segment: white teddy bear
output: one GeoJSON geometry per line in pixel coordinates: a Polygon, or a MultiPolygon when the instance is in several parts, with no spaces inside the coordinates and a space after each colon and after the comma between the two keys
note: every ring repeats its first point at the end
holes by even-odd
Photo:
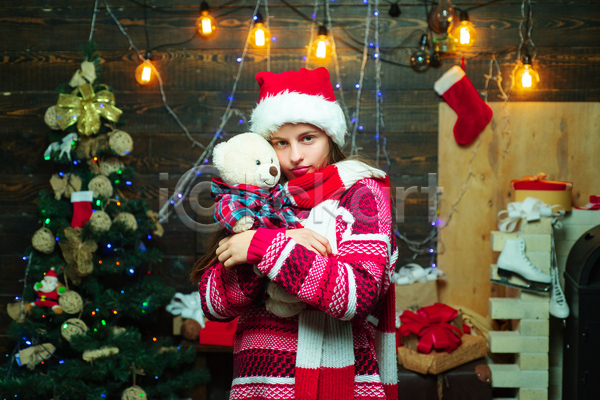
{"type": "MultiPolygon", "coordinates": [[[[215,219],[230,233],[237,233],[261,227],[270,228],[301,228],[302,226],[293,213],[292,205],[279,182],[281,171],[275,150],[264,138],[254,133],[241,133],[216,146],[213,151],[213,164],[219,172],[221,179],[212,179],[211,192],[216,202],[215,219]]],[[[267,289],[268,298],[265,303],[267,310],[280,317],[290,317],[297,314],[307,305],[272,282],[269,282],[267,289]]]]}

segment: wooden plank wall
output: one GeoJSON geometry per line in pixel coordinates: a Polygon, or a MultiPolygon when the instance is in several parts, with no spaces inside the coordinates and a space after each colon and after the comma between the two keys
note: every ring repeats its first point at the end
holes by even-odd
{"type": "MultiPolygon", "coordinates": [[[[33,232],[38,228],[35,199],[39,190],[46,188],[54,167],[43,161],[43,152],[50,142],[42,114],[56,100],[55,87],[68,81],[82,59],[78,48],[89,35],[94,0],[3,0],[0,5],[0,86],[0,192],[0,336],[9,322],[3,306],[21,292],[25,263],[21,258],[33,232]]],[[[384,62],[382,79],[391,176],[395,187],[427,186],[427,174],[437,172],[438,97],[431,88],[444,71],[465,57],[467,73],[477,88],[482,89],[492,53],[497,53],[505,81],[514,64],[521,10],[520,1],[508,0],[470,11],[471,21],[477,26],[479,42],[470,52],[446,57],[442,68],[418,74],[409,69],[384,62]]],[[[157,86],[139,87],[132,76],[138,61],[135,53],[100,3],[94,34],[102,60],[101,82],[111,85],[135,143],[133,154],[126,161],[139,172],[132,189],[158,207],[159,187],[174,188],[177,181],[199,155],[163,106],[157,86]],[[158,173],[168,172],[170,180],[159,182],[158,173]]],[[[206,144],[215,131],[227,103],[255,2],[241,0],[213,11],[215,15],[232,12],[217,21],[218,32],[209,41],[196,37],[182,45],[165,46],[151,53],[165,81],[166,98],[196,140],[206,144]]],[[[535,27],[532,36],[538,48],[536,67],[542,79],[538,89],[530,94],[513,96],[511,101],[600,101],[598,41],[600,34],[600,1],[541,0],[534,2],[535,27]]],[[[278,0],[270,3],[271,29],[277,40],[271,44],[271,70],[275,72],[302,67],[311,25],[278,0]]],[[[419,31],[426,28],[423,1],[407,0],[401,3],[402,16],[394,20],[387,15],[388,3],[380,7],[382,58],[404,64],[417,47],[419,31]]],[[[207,237],[195,234],[175,217],[168,222],[164,238],[150,242],[165,252],[164,278],[184,292],[194,290],[186,280],[187,270],[205,247],[207,237]]],[[[193,36],[199,1],[193,0],[146,0],[147,4],[161,9],[147,9],[150,47],[187,40],[193,36]]],[[[330,3],[333,20],[347,31],[334,27],[334,32],[348,43],[363,38],[366,7],[361,0],[336,0],[330,3]]],[[[234,105],[248,116],[258,97],[254,74],[268,67],[265,51],[249,51],[234,105]]],[[[146,51],[143,0],[107,0],[115,14],[141,51],[146,51]]],[[[367,155],[374,156],[374,62],[368,61],[365,78],[361,114],[364,129],[357,139],[367,155]]],[[[410,238],[418,241],[428,233],[426,194],[414,194],[405,201],[406,221],[397,227],[410,238]]],[[[347,105],[354,106],[361,59],[360,53],[338,41],[342,79],[347,105]]],[[[288,0],[302,12],[309,16],[314,8],[311,1],[288,0]]],[[[244,131],[248,127],[234,120],[225,128],[228,135],[244,131]]],[[[400,243],[400,264],[411,260],[411,252],[400,243]]],[[[465,8],[481,3],[467,2],[456,5],[465,8]]],[[[498,90],[490,90],[489,97],[495,100],[498,90]]],[[[213,7],[225,1],[211,0],[213,7]]],[[[428,257],[416,261],[428,262],[428,257]]]]}

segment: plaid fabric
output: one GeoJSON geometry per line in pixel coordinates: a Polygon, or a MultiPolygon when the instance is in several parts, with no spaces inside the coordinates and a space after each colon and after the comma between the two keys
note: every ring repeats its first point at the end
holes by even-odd
{"type": "Polygon", "coordinates": [[[291,203],[285,193],[282,185],[278,184],[270,190],[251,185],[228,185],[219,178],[214,178],[211,184],[211,194],[216,203],[214,219],[229,232],[233,234],[233,227],[238,220],[246,215],[252,216],[254,220],[253,230],[261,227],[274,229],[281,228],[301,228],[302,226],[294,214],[291,203]]]}

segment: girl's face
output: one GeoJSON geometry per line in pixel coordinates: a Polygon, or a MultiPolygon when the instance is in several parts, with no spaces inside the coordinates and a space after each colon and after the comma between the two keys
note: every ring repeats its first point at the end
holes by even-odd
{"type": "Polygon", "coordinates": [[[327,160],[330,149],[328,137],[324,131],[312,125],[303,123],[297,124],[286,124],[280,127],[276,132],[271,135],[270,141],[277,154],[283,175],[289,180],[299,177],[306,174],[318,171],[327,165],[327,160]]]}

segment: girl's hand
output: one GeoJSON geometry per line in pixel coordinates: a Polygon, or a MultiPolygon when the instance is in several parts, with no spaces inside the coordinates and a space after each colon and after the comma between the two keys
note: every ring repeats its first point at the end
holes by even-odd
{"type": "Polygon", "coordinates": [[[286,236],[291,238],[299,244],[314,252],[323,256],[327,256],[332,254],[332,249],[330,245],[328,240],[323,236],[307,228],[299,228],[301,229],[286,230],[286,236]]]}
{"type": "Polygon", "coordinates": [[[253,230],[249,230],[227,237],[219,242],[219,246],[216,251],[216,254],[220,263],[226,268],[230,268],[237,265],[244,264],[247,262],[247,253],[252,239],[255,233],[253,230]]]}

